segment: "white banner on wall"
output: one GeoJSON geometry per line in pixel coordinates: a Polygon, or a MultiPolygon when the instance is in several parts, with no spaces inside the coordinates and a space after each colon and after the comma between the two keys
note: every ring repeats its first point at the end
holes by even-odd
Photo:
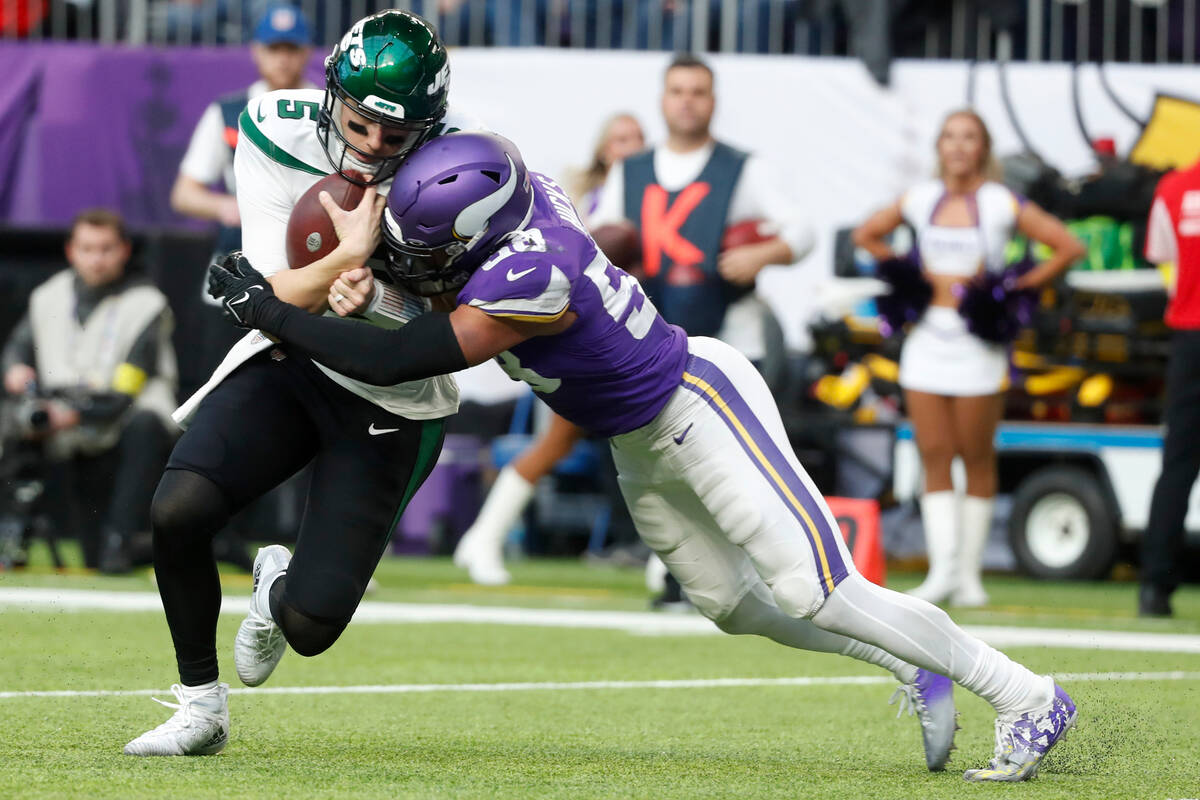
{"type": "MultiPolygon", "coordinates": [[[[759,280],[759,290],[777,312],[793,345],[803,347],[813,285],[831,272],[833,232],[856,222],[932,171],[934,139],[943,116],[967,103],[970,68],[963,62],[900,61],[893,66],[891,87],[879,87],[855,59],[721,55],[709,59],[717,77],[716,136],[735,146],[761,154],[774,166],[779,180],[805,211],[818,236],[818,247],[799,266],[768,269],[759,280]]],[[[629,111],[641,120],[651,143],[661,141],[665,132],[658,107],[662,74],[671,54],[539,49],[459,49],[451,52],[453,104],[475,115],[520,146],[530,166],[560,179],[587,162],[602,122],[617,111],[629,111]]],[[[1020,64],[1009,67],[1008,78],[1015,111],[1035,150],[1067,175],[1084,175],[1095,166],[1075,119],[1071,97],[1071,66],[1064,64],[1020,64]]],[[[1147,117],[1157,92],[1200,99],[1200,70],[1181,66],[1109,65],[1105,73],[1116,95],[1136,114],[1147,117]]],[[[1095,65],[1081,67],[1080,82],[1083,115],[1091,135],[1115,138],[1119,154],[1127,152],[1140,132],[1103,91],[1095,65]]],[[[990,126],[998,156],[1020,151],[1021,144],[1002,104],[997,66],[983,63],[975,69],[975,105],[990,126]]]]}

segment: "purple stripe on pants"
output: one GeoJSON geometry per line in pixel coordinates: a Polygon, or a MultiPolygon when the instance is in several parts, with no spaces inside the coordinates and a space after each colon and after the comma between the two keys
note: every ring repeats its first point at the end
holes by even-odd
{"type": "Polygon", "coordinates": [[[762,454],[806,512],[816,530],[811,528],[769,472],[713,397],[699,387],[685,380],[680,384],[706,400],[718,413],[757,468],[799,523],[808,538],[824,594],[828,596],[848,573],[840,548],[841,532],[829,525],[821,499],[813,495],[728,377],[715,364],[695,355],[689,355],[685,373],[704,381],[712,388],[748,434],[762,454]],[[821,554],[822,549],[829,568],[829,579],[824,575],[821,554]]]}

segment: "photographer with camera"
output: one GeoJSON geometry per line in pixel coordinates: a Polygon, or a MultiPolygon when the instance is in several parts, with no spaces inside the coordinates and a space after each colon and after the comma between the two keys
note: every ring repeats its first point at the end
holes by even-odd
{"type": "Polygon", "coordinates": [[[80,541],[86,566],[110,573],[126,572],[132,567],[131,540],[136,532],[148,530],[148,507],[172,443],[177,370],[171,340],[172,316],[164,295],[144,278],[126,273],[132,245],[121,216],[108,210],[94,209],[81,212],[73,221],[64,251],[71,267],[56,274],[33,291],[26,314],[14,330],[0,358],[4,371],[4,389],[10,397],[10,437],[21,451],[36,446],[48,476],[48,492],[60,494],[47,508],[63,533],[73,533],[80,541]]]}

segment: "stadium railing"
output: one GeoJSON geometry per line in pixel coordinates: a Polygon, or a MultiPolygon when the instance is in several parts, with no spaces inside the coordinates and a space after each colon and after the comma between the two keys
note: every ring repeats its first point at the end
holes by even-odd
{"type": "MultiPolygon", "coordinates": [[[[997,0],[993,2],[912,0],[532,0],[296,0],[313,25],[318,46],[330,46],[355,19],[387,7],[407,8],[435,21],[450,46],[531,46],[847,55],[878,43],[900,57],[1074,61],[1195,62],[1197,33],[1196,0],[997,0]],[[885,19],[891,31],[880,31],[885,19]]],[[[0,39],[78,39],[112,43],[168,45],[242,44],[267,0],[5,0],[0,6],[0,39]]]]}

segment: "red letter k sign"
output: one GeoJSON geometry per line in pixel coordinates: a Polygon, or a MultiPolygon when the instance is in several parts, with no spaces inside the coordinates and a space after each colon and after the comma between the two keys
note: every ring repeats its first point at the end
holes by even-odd
{"type": "Polygon", "coordinates": [[[642,209],[643,265],[647,277],[655,277],[661,269],[663,253],[675,264],[692,265],[702,263],[703,252],[680,234],[679,230],[688,217],[710,191],[710,185],[704,182],[697,182],[689,185],[682,190],[672,206],[668,208],[668,192],[660,186],[653,184],[646,187],[643,197],[642,209]]]}

